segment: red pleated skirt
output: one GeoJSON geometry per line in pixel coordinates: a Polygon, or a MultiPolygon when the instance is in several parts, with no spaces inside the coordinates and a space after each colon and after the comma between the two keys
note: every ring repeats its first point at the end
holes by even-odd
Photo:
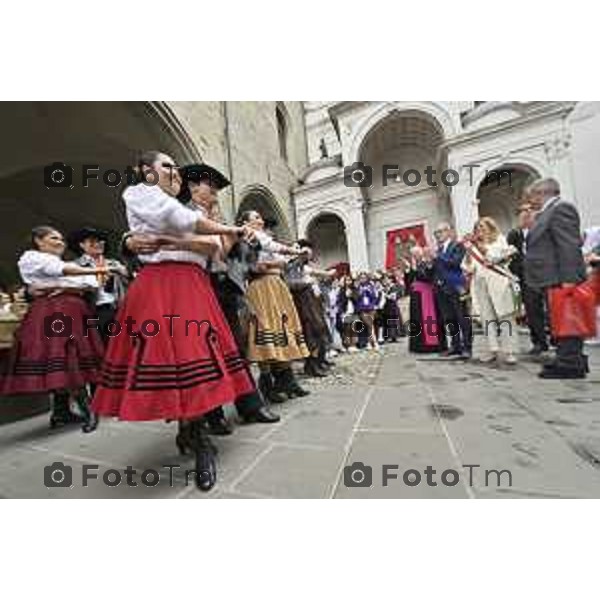
{"type": "Polygon", "coordinates": [[[92,409],[100,415],[117,417],[127,421],[194,418],[252,391],[255,387],[246,360],[242,357],[212,289],[208,275],[200,266],[190,263],[167,262],[145,265],[129,289],[116,318],[122,331],[109,340],[98,386],[92,402],[92,409]]]}
{"type": "Polygon", "coordinates": [[[15,335],[15,342],[0,370],[0,393],[4,395],[29,394],[48,392],[53,390],[82,388],[85,384],[95,382],[98,378],[103,352],[103,346],[100,336],[94,328],[92,310],[85,300],[77,294],[66,293],[50,298],[40,298],[33,301],[15,335]]]}

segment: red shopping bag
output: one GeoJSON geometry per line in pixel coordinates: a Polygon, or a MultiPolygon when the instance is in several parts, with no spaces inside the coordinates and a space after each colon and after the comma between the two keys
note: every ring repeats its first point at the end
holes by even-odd
{"type": "Polygon", "coordinates": [[[575,286],[566,288],[556,287],[548,290],[548,298],[552,336],[556,338],[572,337],[591,338],[596,336],[596,290],[588,281],[575,286]]]}
{"type": "Polygon", "coordinates": [[[596,303],[600,306],[600,268],[594,268],[592,272],[589,276],[587,282],[594,291],[596,298],[596,303]]]}

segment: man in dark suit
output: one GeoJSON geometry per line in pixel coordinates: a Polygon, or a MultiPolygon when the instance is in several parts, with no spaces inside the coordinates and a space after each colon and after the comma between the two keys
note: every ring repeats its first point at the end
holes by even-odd
{"type": "MultiPolygon", "coordinates": [[[[547,291],[555,286],[564,288],[574,286],[586,279],[586,269],[582,252],[582,239],[579,214],[574,205],[560,198],[560,186],[556,180],[549,178],[535,182],[530,188],[532,206],[538,212],[527,238],[527,250],[524,263],[526,284],[532,288],[547,291]]],[[[585,378],[587,370],[587,361],[583,354],[583,339],[575,337],[557,339],[556,359],[545,366],[539,376],[548,379],[573,378],[585,378]]]]}
{"type": "Polygon", "coordinates": [[[518,277],[527,323],[530,333],[532,348],[528,354],[538,356],[547,351],[549,346],[546,331],[545,302],[543,290],[530,287],[525,280],[524,269],[524,264],[527,242],[527,237],[533,224],[535,213],[532,206],[529,202],[529,191],[522,196],[522,203],[517,211],[518,217],[518,227],[510,231],[507,235],[507,243],[517,248],[517,253],[513,258],[509,266],[512,273],[518,277]]]}
{"type": "Polygon", "coordinates": [[[464,247],[454,239],[454,231],[448,223],[440,223],[434,232],[438,247],[434,263],[434,280],[436,292],[445,329],[451,340],[448,356],[470,359],[472,352],[472,329],[470,317],[467,313],[464,297],[466,286],[465,277],[461,266],[465,253],[464,247]]]}

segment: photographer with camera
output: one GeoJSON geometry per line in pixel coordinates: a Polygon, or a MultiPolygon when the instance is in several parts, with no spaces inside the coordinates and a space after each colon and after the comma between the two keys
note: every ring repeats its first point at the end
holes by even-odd
{"type": "Polygon", "coordinates": [[[32,248],[24,253],[18,261],[18,268],[32,302],[17,332],[7,367],[0,376],[0,392],[5,395],[20,394],[51,393],[52,401],[51,427],[82,420],[84,432],[94,431],[97,422],[89,408],[87,385],[96,381],[103,352],[102,342],[95,330],[87,332],[86,321],[94,318],[84,297],[87,292],[97,289],[97,277],[108,275],[108,267],[85,267],[62,260],[65,244],[62,234],[50,226],[40,226],[33,229],[31,236],[32,248]],[[79,416],[70,410],[71,397],[79,416]]]}

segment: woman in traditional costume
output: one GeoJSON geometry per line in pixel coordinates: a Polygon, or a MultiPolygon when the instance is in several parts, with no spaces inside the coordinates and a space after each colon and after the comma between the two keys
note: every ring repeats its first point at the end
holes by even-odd
{"type": "MultiPolygon", "coordinates": [[[[216,452],[200,418],[209,411],[254,390],[247,364],[239,351],[213,291],[206,268],[207,255],[197,252],[195,234],[247,234],[246,228],[221,225],[182,205],[176,198],[181,186],[181,177],[171,157],[156,151],[143,154],[138,164],[139,182],[127,188],[123,195],[130,232],[165,239],[165,245],[158,251],[138,256],[143,266],[128,291],[116,317],[124,331],[109,341],[98,388],[93,398],[93,408],[98,414],[128,421],[180,420],[180,430],[175,441],[181,453],[192,451],[196,459],[195,477],[197,487],[204,491],[210,490],[216,482],[216,452]]],[[[205,238],[198,243],[204,252],[205,238]]]]}
{"type": "Polygon", "coordinates": [[[241,215],[240,222],[252,228],[260,247],[256,271],[248,287],[247,300],[252,314],[249,324],[248,347],[248,357],[252,362],[257,362],[260,369],[259,387],[264,395],[273,402],[285,401],[285,395],[289,398],[305,396],[309,393],[301,387],[296,380],[290,362],[306,358],[309,354],[300,320],[289,289],[282,277],[283,270],[287,262],[284,255],[300,256],[309,254],[309,249],[298,249],[277,242],[266,232],[263,217],[256,211],[247,211],[241,215]]]}
{"type": "Polygon", "coordinates": [[[327,359],[327,351],[332,341],[332,337],[327,322],[323,296],[319,284],[319,278],[325,279],[335,276],[335,271],[325,271],[311,263],[313,248],[311,243],[307,240],[299,240],[294,246],[299,250],[306,248],[307,252],[288,262],[286,269],[286,280],[294,301],[299,316],[307,347],[310,354],[305,360],[305,374],[311,377],[323,377],[334,364],[327,359]]]}
{"type": "Polygon", "coordinates": [[[97,276],[106,276],[110,271],[105,267],[85,267],[61,260],[65,247],[63,235],[52,227],[40,226],[33,229],[31,237],[33,247],[22,255],[18,262],[19,271],[32,302],[15,335],[15,342],[0,376],[0,392],[4,395],[51,393],[51,408],[50,427],[83,421],[83,431],[87,433],[95,429],[96,421],[89,408],[88,384],[96,383],[103,354],[103,344],[94,326],[94,312],[86,296],[97,289],[97,276]],[[73,403],[75,412],[70,411],[73,403]]]}

